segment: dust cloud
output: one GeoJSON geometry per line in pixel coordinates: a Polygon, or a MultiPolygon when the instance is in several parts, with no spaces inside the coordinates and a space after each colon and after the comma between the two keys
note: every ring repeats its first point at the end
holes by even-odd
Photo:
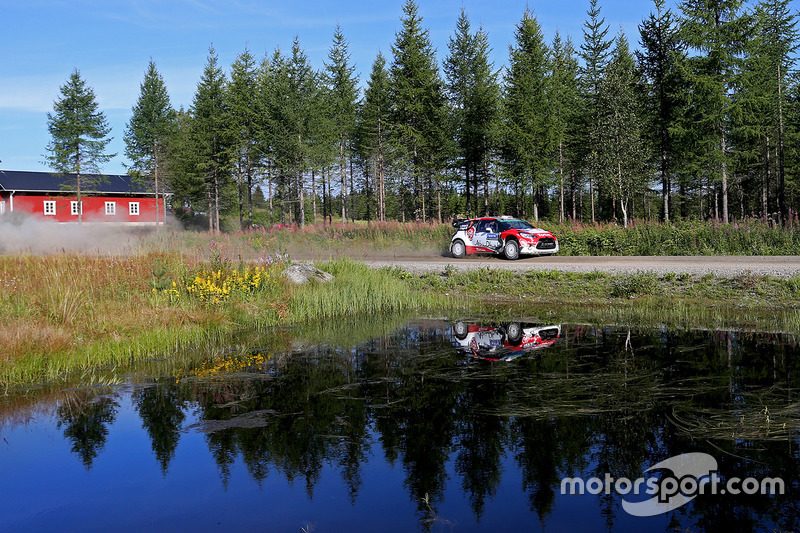
{"type": "Polygon", "coordinates": [[[59,223],[17,213],[12,213],[0,217],[0,254],[30,253],[35,254],[74,253],[107,254],[124,254],[132,252],[141,238],[155,231],[155,227],[114,225],[107,223],[96,222],[72,223],[59,223]]]}

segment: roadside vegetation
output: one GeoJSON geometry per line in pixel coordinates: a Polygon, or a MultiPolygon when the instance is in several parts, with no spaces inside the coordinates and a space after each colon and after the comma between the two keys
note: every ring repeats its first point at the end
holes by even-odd
{"type": "MultiPolygon", "coordinates": [[[[639,220],[630,221],[627,228],[614,223],[592,224],[573,222],[558,223],[541,220],[537,225],[553,232],[559,239],[560,255],[582,256],[597,255],[639,255],[656,256],[681,255],[800,255],[800,219],[793,215],[783,227],[762,219],[751,218],[740,222],[725,224],[718,221],[680,221],[669,223],[639,220]]],[[[164,249],[197,255],[205,249],[245,257],[251,256],[265,247],[290,252],[298,256],[347,255],[356,258],[368,252],[385,251],[393,254],[424,250],[440,254],[447,253],[454,228],[449,224],[382,222],[354,222],[315,226],[262,229],[219,235],[210,240],[207,234],[189,233],[154,235],[147,243],[154,251],[164,249]]]]}

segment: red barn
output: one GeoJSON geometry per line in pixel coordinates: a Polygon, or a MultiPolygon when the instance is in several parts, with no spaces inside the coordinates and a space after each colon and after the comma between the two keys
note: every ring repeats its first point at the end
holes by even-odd
{"type": "Polygon", "coordinates": [[[0,216],[14,212],[22,212],[44,219],[62,223],[78,222],[78,216],[82,211],[82,221],[93,223],[111,223],[129,225],[154,225],[156,221],[156,209],[158,209],[158,223],[164,224],[164,211],[163,198],[155,199],[155,194],[126,175],[82,175],[81,199],[80,206],[77,200],[75,184],[76,174],[59,175],[55,173],[23,171],[0,171],[0,216]]]}

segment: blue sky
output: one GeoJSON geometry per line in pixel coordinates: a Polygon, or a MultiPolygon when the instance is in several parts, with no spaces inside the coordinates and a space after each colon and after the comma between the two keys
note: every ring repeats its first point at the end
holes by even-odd
{"type": "MultiPolygon", "coordinates": [[[[403,0],[353,2],[341,0],[282,1],[228,0],[2,0],[2,57],[0,77],[0,168],[15,170],[49,170],[42,162],[49,139],[45,117],[73,69],[77,67],[85,80],[94,90],[101,109],[107,115],[114,139],[108,149],[119,155],[101,169],[107,173],[125,173],[123,133],[148,62],[152,57],[165,80],[174,107],[189,107],[211,44],[216,48],[222,66],[226,69],[246,47],[259,59],[279,46],[287,52],[296,34],[313,65],[320,69],[326,59],[335,25],[339,22],[350,44],[351,57],[363,82],[379,49],[391,62],[391,45],[400,26],[403,0]]],[[[532,9],[549,42],[557,30],[579,46],[590,0],[419,0],[419,10],[440,59],[447,54],[447,44],[462,6],[474,27],[482,25],[489,35],[496,67],[505,65],[514,30],[527,6],[532,9]]],[[[611,36],[622,28],[634,48],[638,41],[638,24],[652,11],[652,1],[599,0],[611,36]]]]}

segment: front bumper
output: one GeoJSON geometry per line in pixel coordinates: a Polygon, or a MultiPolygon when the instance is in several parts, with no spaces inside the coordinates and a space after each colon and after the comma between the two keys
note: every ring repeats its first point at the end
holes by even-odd
{"type": "Polygon", "coordinates": [[[559,251],[559,245],[557,242],[554,248],[548,249],[538,249],[535,244],[521,243],[519,253],[526,255],[553,255],[559,251]]]}

